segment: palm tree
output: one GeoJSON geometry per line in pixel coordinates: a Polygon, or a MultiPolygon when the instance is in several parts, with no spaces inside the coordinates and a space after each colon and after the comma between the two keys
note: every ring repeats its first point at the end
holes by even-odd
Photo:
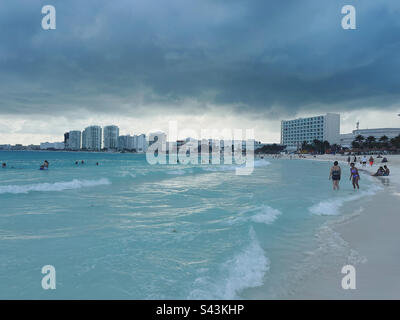
{"type": "Polygon", "coordinates": [[[365,137],[361,135],[357,135],[354,140],[352,144],[352,147],[355,148],[363,148],[365,137]]]}
{"type": "Polygon", "coordinates": [[[381,137],[380,136],[379,141],[384,143],[388,142],[389,138],[385,135],[381,137]]]}
{"type": "Polygon", "coordinates": [[[356,149],[360,148],[360,143],[355,140],[352,142],[352,148],[356,149]]]}
{"type": "Polygon", "coordinates": [[[322,151],[322,141],[318,140],[319,139],[314,139],[313,142],[312,147],[313,145],[314,150],[319,153],[323,152],[322,151]]]}
{"type": "Polygon", "coordinates": [[[360,143],[364,142],[365,139],[364,136],[360,135],[357,135],[355,139],[356,142],[360,143]]]}
{"type": "Polygon", "coordinates": [[[329,149],[330,149],[330,144],[329,142],[325,140],[326,141],[323,141],[322,145],[323,153],[327,152],[325,151],[329,149]]]}
{"type": "Polygon", "coordinates": [[[388,144],[389,138],[385,135],[381,137],[380,136],[379,141],[380,143],[383,148],[388,148],[389,146],[389,142],[388,144]]]}
{"type": "Polygon", "coordinates": [[[391,139],[390,141],[393,146],[397,148],[400,148],[400,134],[396,137],[391,139]]]}
{"type": "Polygon", "coordinates": [[[368,137],[367,137],[366,141],[368,146],[371,148],[373,147],[376,141],[376,138],[374,136],[370,136],[368,137]]]}

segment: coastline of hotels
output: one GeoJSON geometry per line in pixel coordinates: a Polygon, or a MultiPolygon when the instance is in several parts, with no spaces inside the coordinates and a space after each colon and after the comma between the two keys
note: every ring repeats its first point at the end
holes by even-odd
{"type": "MultiPolygon", "coordinates": [[[[353,141],[359,136],[366,138],[371,136],[378,140],[385,136],[389,140],[400,136],[400,128],[384,128],[360,129],[357,121],[356,129],[349,133],[340,133],[340,114],[334,113],[326,113],[328,114],[302,118],[281,121],[281,136],[280,143],[263,143],[254,140],[254,150],[260,149],[265,146],[277,145],[283,147],[279,150],[286,152],[294,152],[299,151],[304,143],[311,144],[316,140],[323,142],[327,142],[331,145],[336,145],[342,148],[351,149],[353,141]]],[[[167,136],[164,132],[151,133],[149,137],[144,134],[132,135],[120,135],[119,127],[115,125],[108,125],[103,128],[97,125],[87,126],[83,131],[75,130],[64,133],[64,141],[60,142],[44,142],[39,145],[32,145],[24,146],[20,143],[13,146],[9,144],[0,145],[0,150],[33,150],[74,151],[104,151],[119,152],[117,151],[144,153],[153,142],[157,141],[157,137],[161,137],[168,141],[167,136]]],[[[224,148],[223,139],[218,143],[208,138],[209,145],[213,147],[218,146],[222,151],[224,148]]],[[[178,148],[189,142],[193,142],[193,138],[185,138],[187,139],[174,141],[178,148]]],[[[245,141],[242,139],[242,148],[245,149],[245,141]]],[[[199,147],[202,142],[199,140],[199,147]]],[[[232,145],[236,143],[233,141],[232,145]]]]}

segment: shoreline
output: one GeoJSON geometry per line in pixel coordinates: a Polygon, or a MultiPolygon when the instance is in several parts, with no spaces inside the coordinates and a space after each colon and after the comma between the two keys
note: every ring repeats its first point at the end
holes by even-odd
{"type": "MultiPolygon", "coordinates": [[[[371,177],[382,189],[372,196],[358,200],[355,204],[360,206],[359,212],[354,208],[345,207],[340,209],[341,213],[336,220],[323,225],[322,229],[327,227],[338,242],[347,250],[347,257],[337,258],[333,249],[328,254],[329,258],[314,272],[300,281],[284,299],[306,300],[313,299],[400,299],[400,248],[398,244],[398,229],[400,225],[400,216],[397,209],[400,205],[400,182],[398,178],[400,170],[400,155],[387,156],[390,162],[386,163],[391,170],[390,177],[371,177]],[[345,274],[341,274],[341,269],[346,263],[354,266],[356,270],[356,290],[344,290],[341,286],[341,282],[345,274]]],[[[331,161],[339,161],[340,165],[347,165],[347,156],[327,155],[298,160],[331,161]]],[[[375,163],[372,168],[368,165],[364,167],[357,166],[364,176],[375,172],[382,163],[375,163]]],[[[343,180],[346,180],[348,174],[344,173],[343,180]]]]}

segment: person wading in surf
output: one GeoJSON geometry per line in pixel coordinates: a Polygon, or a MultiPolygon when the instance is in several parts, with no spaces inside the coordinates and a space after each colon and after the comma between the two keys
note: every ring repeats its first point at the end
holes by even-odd
{"type": "Polygon", "coordinates": [[[359,186],[358,181],[360,180],[360,176],[357,168],[356,168],[354,163],[351,163],[350,172],[350,176],[349,180],[352,180],[353,188],[356,189],[356,186],[358,190],[359,188],[359,186]]]}
{"type": "Polygon", "coordinates": [[[338,167],[338,161],[335,161],[334,164],[330,170],[329,180],[330,179],[332,179],[333,185],[333,190],[339,190],[339,183],[341,176],[341,169],[339,165],[338,167]]]}

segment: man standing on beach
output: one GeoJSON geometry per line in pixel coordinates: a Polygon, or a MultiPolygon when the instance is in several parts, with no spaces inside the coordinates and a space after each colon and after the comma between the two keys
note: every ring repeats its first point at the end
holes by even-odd
{"type": "Polygon", "coordinates": [[[366,156],[363,156],[362,161],[362,166],[365,167],[367,162],[367,160],[366,156]]]}
{"type": "Polygon", "coordinates": [[[341,175],[341,169],[339,165],[338,167],[338,161],[335,161],[330,171],[329,179],[332,179],[333,185],[333,190],[339,190],[339,183],[341,175]]]}

